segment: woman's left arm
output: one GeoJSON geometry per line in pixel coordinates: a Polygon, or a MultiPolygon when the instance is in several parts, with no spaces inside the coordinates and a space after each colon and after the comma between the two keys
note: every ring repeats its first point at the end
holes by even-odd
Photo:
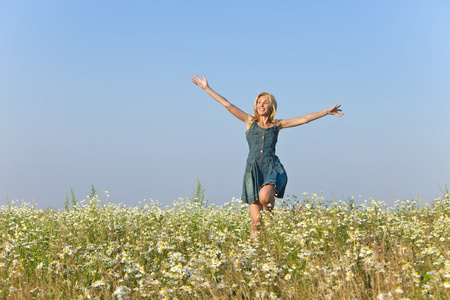
{"type": "Polygon", "coordinates": [[[278,125],[280,129],[293,127],[305,124],[325,116],[328,115],[335,115],[341,118],[343,114],[341,109],[339,109],[341,105],[337,105],[339,104],[337,103],[332,107],[319,112],[312,113],[299,117],[290,119],[280,120],[278,125]]]}

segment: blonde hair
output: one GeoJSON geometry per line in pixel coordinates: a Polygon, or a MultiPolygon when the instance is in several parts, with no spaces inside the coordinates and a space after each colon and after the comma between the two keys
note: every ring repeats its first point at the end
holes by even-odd
{"type": "Polygon", "coordinates": [[[269,122],[274,123],[275,121],[275,117],[277,106],[277,102],[274,96],[271,94],[267,92],[261,92],[256,98],[256,99],[254,103],[254,115],[255,121],[259,121],[260,120],[260,116],[257,110],[257,103],[260,97],[265,96],[268,98],[269,102],[269,106],[271,109],[272,110],[270,115],[269,118],[269,122]]]}

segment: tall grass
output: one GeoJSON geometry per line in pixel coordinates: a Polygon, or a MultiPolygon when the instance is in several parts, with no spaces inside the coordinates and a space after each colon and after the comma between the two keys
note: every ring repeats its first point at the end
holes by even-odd
{"type": "Polygon", "coordinates": [[[258,242],[252,243],[249,238],[250,222],[247,206],[234,199],[220,207],[182,199],[163,209],[155,201],[136,208],[113,204],[93,193],[82,203],[73,202],[72,208],[59,211],[38,209],[27,203],[14,203],[0,208],[0,298],[17,299],[111,299],[188,299],[192,298],[221,299],[424,299],[450,299],[450,198],[448,193],[429,204],[420,207],[413,201],[400,201],[390,208],[382,202],[368,200],[361,204],[350,201],[325,202],[322,196],[305,194],[305,200],[285,199],[276,205],[271,223],[264,229],[258,242]]]}

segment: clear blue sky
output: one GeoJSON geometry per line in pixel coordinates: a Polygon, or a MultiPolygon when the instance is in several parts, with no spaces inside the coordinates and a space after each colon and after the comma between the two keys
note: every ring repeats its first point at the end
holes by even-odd
{"type": "Polygon", "coordinates": [[[329,116],[306,125],[281,131],[277,151],[289,177],[286,193],[291,196],[323,191],[328,200],[345,199],[352,196],[387,201],[420,197],[426,202],[433,200],[450,181],[450,121],[450,1],[212,1],[0,1],[0,204],[6,203],[6,197],[36,203],[41,207],[63,207],[66,193],[73,189],[79,201],[85,198],[92,184],[100,191],[109,190],[113,202],[134,206],[144,199],[158,200],[165,205],[180,197],[190,196],[199,177],[210,203],[221,204],[241,195],[242,180],[248,151],[245,139],[245,126],[189,80],[193,74],[206,75],[211,87],[246,112],[251,113],[254,99],[260,91],[269,91],[278,99],[277,119],[290,118],[325,109],[339,101],[345,114],[343,118],[329,116]]]}

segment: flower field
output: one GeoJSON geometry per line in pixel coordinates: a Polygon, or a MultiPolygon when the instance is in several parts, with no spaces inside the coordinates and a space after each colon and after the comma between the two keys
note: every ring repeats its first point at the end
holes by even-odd
{"type": "Polygon", "coordinates": [[[95,195],[69,209],[58,211],[38,209],[27,203],[13,203],[0,208],[0,299],[193,299],[429,299],[450,299],[450,196],[446,194],[420,207],[415,201],[399,201],[392,207],[388,207],[382,202],[367,200],[359,204],[351,200],[330,202],[315,194],[305,194],[303,200],[287,199],[277,203],[270,222],[261,225],[261,239],[255,243],[250,241],[250,224],[248,207],[235,199],[219,207],[181,199],[165,209],[152,202],[136,208],[109,203],[95,195]]]}

